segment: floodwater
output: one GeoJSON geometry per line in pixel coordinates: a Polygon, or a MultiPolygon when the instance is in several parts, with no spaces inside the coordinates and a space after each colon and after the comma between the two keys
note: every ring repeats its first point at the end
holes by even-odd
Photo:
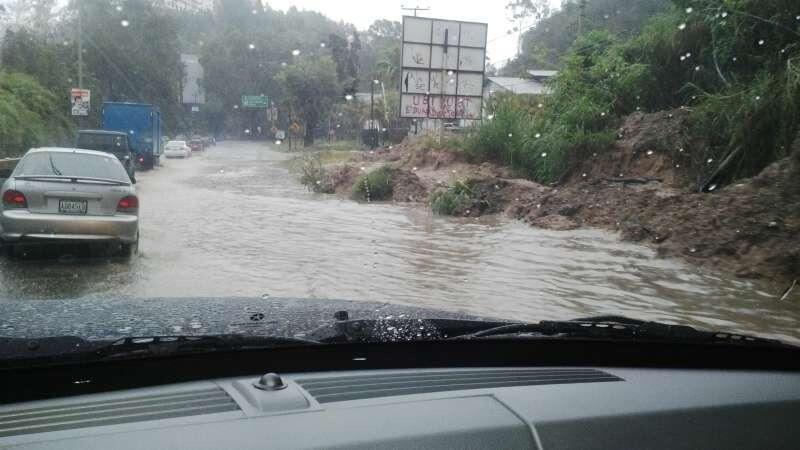
{"type": "Polygon", "coordinates": [[[423,206],[387,204],[362,204],[332,196],[309,193],[280,162],[292,156],[264,143],[223,142],[187,160],[166,160],[158,169],[138,175],[141,206],[141,254],[128,261],[121,259],[74,257],[14,260],[0,257],[0,297],[7,301],[137,298],[168,298],[161,307],[169,309],[169,297],[241,297],[334,299],[384,302],[512,320],[568,319],[596,315],[618,315],[761,335],[800,342],[800,306],[778,301],[749,282],[727,278],[675,260],[658,258],[650,248],[621,242],[615,234],[597,230],[557,231],[540,230],[502,217],[455,219],[436,216],[423,206]]]}

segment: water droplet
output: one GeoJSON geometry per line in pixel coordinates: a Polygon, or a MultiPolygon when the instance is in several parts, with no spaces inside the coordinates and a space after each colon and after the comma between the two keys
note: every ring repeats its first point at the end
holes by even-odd
{"type": "Polygon", "coordinates": [[[708,189],[709,191],[713,191],[717,188],[717,184],[712,184],[708,189]]]}
{"type": "Polygon", "coordinates": [[[128,27],[130,24],[131,23],[127,20],[123,19],[120,23],[122,27],[128,27]]]}
{"type": "Polygon", "coordinates": [[[320,45],[321,48],[325,48],[326,47],[326,43],[325,42],[321,42],[320,45]]]}
{"type": "Polygon", "coordinates": [[[451,173],[456,174],[457,172],[454,168],[451,172],[451,173]]]}
{"type": "Polygon", "coordinates": [[[701,66],[695,66],[695,70],[694,68],[695,71],[699,71],[701,70],[701,66]]]}
{"type": "Polygon", "coordinates": [[[538,103],[538,108],[543,108],[544,105],[542,103],[538,103]]]}
{"type": "Polygon", "coordinates": [[[508,133],[508,137],[510,138],[513,137],[513,133],[508,133]]]}
{"type": "Polygon", "coordinates": [[[728,15],[728,13],[726,12],[722,12],[721,15],[722,18],[726,18],[728,15]]]}
{"type": "Polygon", "coordinates": [[[711,164],[713,162],[713,158],[709,158],[707,161],[708,164],[711,164]]]}
{"type": "Polygon", "coordinates": [[[582,176],[584,178],[588,177],[587,176],[587,173],[583,173],[582,176]]]}
{"type": "Polygon", "coordinates": [[[360,169],[361,171],[365,171],[366,170],[365,167],[361,166],[363,167],[360,167],[360,169]]]}
{"type": "Polygon", "coordinates": [[[601,117],[605,117],[606,113],[604,112],[602,112],[601,115],[601,117]]]}
{"type": "Polygon", "coordinates": [[[679,148],[679,150],[677,150],[681,153],[684,152],[684,148],[679,148]]]}
{"type": "Polygon", "coordinates": [[[121,7],[123,6],[119,6],[119,5],[115,7],[116,11],[121,12],[123,8],[121,7]]]}
{"type": "Polygon", "coordinates": [[[678,27],[679,30],[684,30],[686,28],[686,24],[685,23],[681,23],[678,27]]]}
{"type": "Polygon", "coordinates": [[[757,101],[758,101],[762,98],[760,96],[756,96],[755,99],[757,101]]]}
{"type": "Polygon", "coordinates": [[[648,156],[653,155],[654,152],[652,150],[648,150],[646,153],[648,156]]]}
{"type": "Polygon", "coordinates": [[[535,138],[540,138],[541,136],[541,134],[540,133],[536,133],[535,136],[535,138]]]}
{"type": "Polygon", "coordinates": [[[686,11],[687,14],[689,14],[693,12],[693,8],[691,7],[687,7],[685,11],[686,11]]]}
{"type": "Polygon", "coordinates": [[[265,293],[261,295],[261,299],[267,299],[271,296],[267,293],[265,293]]]}
{"type": "Polygon", "coordinates": [[[277,145],[281,145],[282,141],[280,140],[276,140],[275,143],[277,145]]]}
{"type": "Polygon", "coordinates": [[[738,58],[734,56],[733,58],[732,56],[732,61],[736,62],[738,59],[738,58]]]}
{"type": "Polygon", "coordinates": [[[321,181],[319,180],[317,180],[316,183],[317,185],[321,185],[321,181]]]}
{"type": "Polygon", "coordinates": [[[281,66],[285,67],[286,65],[287,67],[287,63],[285,62],[281,62],[281,66]]]}
{"type": "Polygon", "coordinates": [[[690,254],[691,253],[695,253],[697,251],[696,248],[693,247],[689,249],[690,254]]]}
{"type": "Polygon", "coordinates": [[[417,171],[418,169],[415,165],[412,169],[412,171],[417,171]]]}
{"type": "Polygon", "coordinates": [[[761,39],[758,41],[758,45],[761,46],[763,46],[765,44],[765,40],[761,39]]]}
{"type": "Polygon", "coordinates": [[[680,56],[680,61],[685,61],[686,59],[687,58],[683,55],[680,56]]]}
{"type": "Polygon", "coordinates": [[[225,173],[224,169],[220,169],[219,172],[220,174],[224,174],[225,173]]]}
{"type": "Polygon", "coordinates": [[[610,16],[608,14],[604,14],[603,18],[605,19],[609,19],[610,16]]]}
{"type": "Polygon", "coordinates": [[[680,166],[681,165],[677,164],[676,163],[675,168],[680,168],[680,166]]]}
{"type": "Polygon", "coordinates": [[[448,76],[451,76],[455,73],[451,70],[450,69],[447,73],[448,76]]]}
{"type": "Polygon", "coordinates": [[[488,120],[492,120],[494,117],[494,115],[488,115],[487,118],[488,120]]]}
{"type": "Polygon", "coordinates": [[[292,51],[292,55],[295,56],[299,56],[301,52],[299,49],[296,49],[292,51]]]}
{"type": "Polygon", "coordinates": [[[547,153],[546,152],[542,152],[541,154],[541,158],[542,156],[543,158],[547,156],[547,153]]]}
{"type": "Polygon", "coordinates": [[[346,100],[349,101],[353,99],[353,96],[351,94],[347,94],[345,97],[346,100]]]}

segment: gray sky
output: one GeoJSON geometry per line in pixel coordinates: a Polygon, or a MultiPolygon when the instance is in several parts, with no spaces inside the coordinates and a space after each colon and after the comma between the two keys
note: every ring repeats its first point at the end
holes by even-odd
{"type": "MultiPolygon", "coordinates": [[[[507,32],[515,25],[509,20],[505,7],[508,0],[304,0],[265,0],[272,8],[282,10],[295,6],[299,9],[318,11],[335,20],[354,24],[360,30],[365,30],[377,19],[388,19],[401,21],[403,14],[413,15],[413,12],[401,11],[401,5],[408,7],[429,7],[430,11],[420,11],[419,16],[488,23],[488,55],[493,63],[499,66],[516,53],[517,41],[517,33],[508,36],[507,32]]],[[[551,7],[560,5],[560,0],[551,0],[551,7]]]]}

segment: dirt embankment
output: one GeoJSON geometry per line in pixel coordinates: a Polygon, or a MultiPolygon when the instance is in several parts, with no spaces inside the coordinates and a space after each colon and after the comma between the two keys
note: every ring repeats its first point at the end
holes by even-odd
{"type": "MultiPolygon", "coordinates": [[[[561,230],[590,226],[619,231],[623,239],[652,245],[663,256],[675,256],[743,278],[765,280],[779,294],[800,276],[800,149],[795,149],[794,156],[775,163],[756,177],[706,193],[693,192],[693,174],[687,171],[694,146],[683,133],[686,117],[682,110],[648,114],[637,113],[628,117],[620,128],[617,142],[611,151],[590,158],[570,173],[559,186],[546,186],[527,180],[511,178],[507,169],[488,163],[470,165],[462,152],[455,149],[428,150],[421,144],[403,144],[364,153],[351,163],[328,171],[339,193],[349,192],[358,174],[387,163],[397,171],[393,181],[393,201],[426,202],[431,193],[458,180],[471,180],[472,200],[454,213],[466,217],[500,212],[538,227],[561,230]]],[[[800,285],[790,294],[791,298],[800,299],[800,285]]]]}

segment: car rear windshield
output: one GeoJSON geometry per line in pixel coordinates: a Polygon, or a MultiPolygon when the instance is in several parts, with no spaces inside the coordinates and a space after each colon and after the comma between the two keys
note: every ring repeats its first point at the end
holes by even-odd
{"type": "Polygon", "coordinates": [[[77,141],[77,148],[101,151],[112,153],[116,155],[129,153],[127,138],[125,136],[109,134],[91,133],[79,133],[77,141]]]}
{"type": "Polygon", "coordinates": [[[185,141],[169,141],[168,143],[167,141],[166,147],[171,148],[181,148],[186,145],[185,141]]]}
{"type": "Polygon", "coordinates": [[[37,152],[25,156],[16,167],[14,176],[57,176],[99,178],[129,182],[129,176],[120,162],[114,157],[82,153],[52,152],[37,152]]]}

